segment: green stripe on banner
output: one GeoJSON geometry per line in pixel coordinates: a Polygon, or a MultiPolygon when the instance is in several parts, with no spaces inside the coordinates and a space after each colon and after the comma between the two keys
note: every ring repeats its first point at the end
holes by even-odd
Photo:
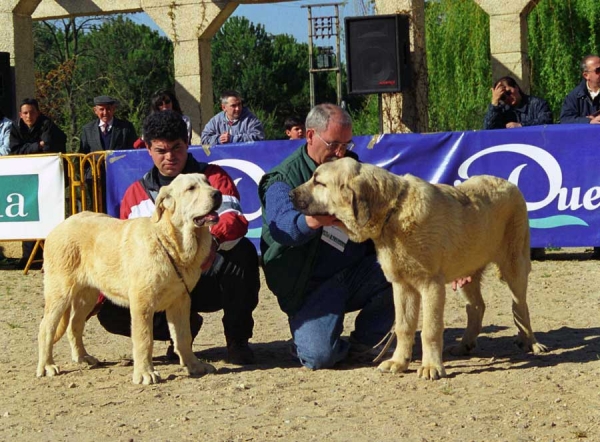
{"type": "Polygon", "coordinates": [[[13,222],[40,221],[39,210],[39,197],[38,193],[39,187],[39,176],[36,174],[28,175],[10,175],[0,176],[0,222],[13,222]]]}

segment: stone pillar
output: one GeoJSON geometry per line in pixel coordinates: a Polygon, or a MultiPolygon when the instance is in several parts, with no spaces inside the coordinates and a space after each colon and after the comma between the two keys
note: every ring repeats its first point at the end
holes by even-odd
{"type": "Polygon", "coordinates": [[[382,98],[383,106],[383,133],[420,132],[426,132],[428,128],[428,89],[425,41],[425,23],[424,0],[375,0],[375,8],[376,14],[404,14],[410,16],[410,57],[412,83],[410,88],[401,93],[383,94],[382,98]]]}
{"type": "MultiPolygon", "coordinates": [[[[15,106],[11,112],[16,112],[16,106],[22,99],[35,96],[34,60],[33,53],[32,20],[31,15],[41,0],[1,0],[0,5],[0,42],[0,52],[10,52],[11,76],[10,82],[15,106]]],[[[17,117],[15,113],[10,117],[17,117]]]]}
{"type": "Polygon", "coordinates": [[[508,74],[514,77],[524,92],[529,93],[530,87],[530,65],[528,56],[527,27],[527,16],[539,0],[508,0],[504,1],[492,0],[474,0],[490,16],[490,42],[492,73],[493,81],[508,74]]]}
{"type": "Polygon", "coordinates": [[[166,5],[162,2],[156,2],[146,1],[143,9],[172,40],[174,49],[175,91],[185,114],[189,116],[192,122],[192,144],[200,144],[200,135],[204,126],[213,115],[213,100],[211,55],[210,40],[224,22],[236,9],[237,3],[226,2],[222,3],[195,1],[166,5]]]}

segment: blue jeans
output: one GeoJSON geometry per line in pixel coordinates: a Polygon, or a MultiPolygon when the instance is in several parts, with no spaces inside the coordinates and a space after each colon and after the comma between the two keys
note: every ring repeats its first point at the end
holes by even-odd
{"type": "Polygon", "coordinates": [[[343,270],[316,286],[313,284],[300,310],[293,316],[288,319],[298,357],[303,365],[311,369],[329,368],[347,356],[350,344],[341,338],[345,313],[361,310],[355,321],[355,328],[351,335],[352,339],[361,344],[372,346],[378,343],[391,328],[394,320],[393,294],[391,285],[385,278],[375,255],[366,257],[356,265],[343,270]]]}

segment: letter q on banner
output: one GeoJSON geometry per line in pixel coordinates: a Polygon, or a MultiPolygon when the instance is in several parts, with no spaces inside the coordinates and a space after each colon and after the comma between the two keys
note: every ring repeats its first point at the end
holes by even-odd
{"type": "Polygon", "coordinates": [[[58,155],[37,155],[0,157],[0,240],[22,240],[45,239],[49,232],[65,218],[65,190],[63,164],[62,158],[58,155]]]}

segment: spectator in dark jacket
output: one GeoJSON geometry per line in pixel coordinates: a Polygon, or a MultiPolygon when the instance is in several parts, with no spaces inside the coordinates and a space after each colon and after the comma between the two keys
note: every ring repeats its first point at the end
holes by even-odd
{"type": "MultiPolygon", "coordinates": [[[[57,126],[47,117],[40,112],[38,102],[34,99],[26,98],[21,103],[19,115],[20,119],[13,124],[10,133],[10,155],[16,155],[50,153],[66,153],[66,136],[62,130],[57,126]]],[[[25,268],[35,246],[35,242],[31,241],[24,241],[22,244],[22,250],[23,254],[19,264],[20,268],[25,268]]],[[[34,259],[42,260],[42,252],[39,248],[34,259]]],[[[37,262],[33,268],[38,267],[37,262]]]]}
{"type": "Polygon", "coordinates": [[[596,55],[588,55],[581,61],[581,67],[583,79],[566,97],[563,104],[560,116],[560,123],[566,124],[571,123],[594,124],[600,124],[600,58],[596,55]]]}
{"type": "Polygon", "coordinates": [[[19,115],[19,120],[12,125],[10,136],[10,154],[15,155],[47,153],[66,153],[66,136],[62,130],[57,126],[47,117],[40,112],[37,100],[29,98],[25,98],[21,103],[19,115]]]}
{"type": "MultiPolygon", "coordinates": [[[[560,118],[560,123],[566,124],[570,123],[589,124],[600,124],[600,57],[596,55],[587,55],[582,61],[580,66],[582,71],[583,80],[566,97],[562,107],[560,118]]],[[[592,257],[592,259],[600,259],[600,247],[594,247],[592,257]]]]}
{"type": "Polygon", "coordinates": [[[544,99],[528,95],[523,92],[513,77],[506,76],[499,79],[494,85],[492,89],[492,99],[484,120],[484,129],[491,129],[512,128],[537,125],[552,124],[552,114],[548,104],[544,99]]]}

